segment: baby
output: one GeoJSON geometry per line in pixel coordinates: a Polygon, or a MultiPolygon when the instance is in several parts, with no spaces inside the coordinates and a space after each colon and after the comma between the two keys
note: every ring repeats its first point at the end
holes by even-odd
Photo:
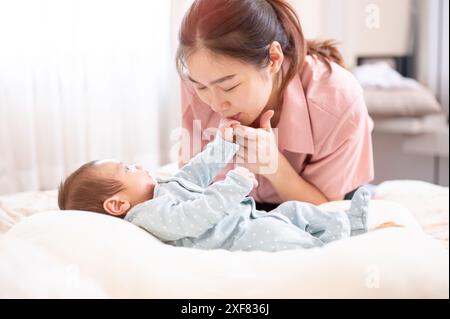
{"type": "Polygon", "coordinates": [[[148,172],[138,165],[127,165],[117,161],[107,160],[90,162],[84,165],[72,174],[60,185],[58,198],[59,208],[66,210],[79,210],[103,213],[122,218],[142,228],[166,243],[176,246],[192,247],[202,249],[210,249],[279,251],[289,249],[318,247],[332,241],[367,232],[367,216],[370,193],[362,187],[354,194],[350,209],[346,212],[330,212],[324,211],[313,205],[297,201],[290,201],[283,203],[276,209],[269,212],[256,210],[254,198],[247,197],[255,185],[254,175],[245,168],[239,167],[228,172],[224,180],[212,183],[213,180],[233,157],[240,147],[231,141],[223,139],[223,129],[208,146],[179,171],[174,177],[153,179],[148,172]]]}

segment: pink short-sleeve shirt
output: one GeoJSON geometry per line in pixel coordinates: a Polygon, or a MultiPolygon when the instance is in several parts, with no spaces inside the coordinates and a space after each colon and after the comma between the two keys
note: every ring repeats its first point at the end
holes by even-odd
{"type": "MultiPolygon", "coordinates": [[[[308,55],[300,72],[289,84],[284,95],[284,100],[278,125],[278,147],[300,176],[315,186],[328,198],[337,198],[374,179],[374,172],[371,133],[373,128],[373,123],[368,114],[364,99],[362,88],[351,73],[335,63],[331,63],[332,73],[330,74],[325,62],[308,55]]],[[[209,141],[205,139],[195,145],[194,140],[199,138],[200,132],[205,133],[208,128],[217,128],[221,117],[207,105],[201,101],[190,84],[182,81],[182,113],[183,128],[190,134],[190,139],[181,142],[181,152],[193,156],[206,146],[209,141]]],[[[269,181],[261,176],[257,176],[260,186],[251,193],[257,202],[280,203],[281,200],[269,181]]],[[[228,165],[219,178],[222,178],[233,165],[228,165]]],[[[181,165],[188,161],[183,155],[180,159],[181,165]]]]}

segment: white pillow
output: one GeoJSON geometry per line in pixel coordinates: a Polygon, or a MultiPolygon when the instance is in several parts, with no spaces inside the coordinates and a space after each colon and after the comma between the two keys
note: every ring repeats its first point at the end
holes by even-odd
{"type": "Polygon", "coordinates": [[[86,276],[82,275],[76,265],[63,262],[55,256],[50,255],[44,248],[35,245],[28,241],[12,236],[0,236],[0,299],[9,298],[103,298],[109,297],[104,290],[91,279],[86,276]]]}
{"type": "Polygon", "coordinates": [[[442,111],[442,107],[431,92],[426,88],[420,85],[414,89],[395,89],[391,90],[371,88],[365,88],[364,91],[365,101],[370,115],[377,118],[396,117],[419,117],[440,112],[442,111]]]}
{"type": "Polygon", "coordinates": [[[276,253],[260,252],[231,252],[223,250],[206,251],[165,245],[146,232],[127,222],[108,216],[84,212],[44,212],[30,217],[13,227],[6,235],[22,238],[42,247],[65,262],[76,266],[82,274],[94,279],[110,296],[120,298],[448,298],[448,252],[438,243],[411,227],[378,230],[367,234],[331,243],[323,248],[285,251],[276,253]]]}

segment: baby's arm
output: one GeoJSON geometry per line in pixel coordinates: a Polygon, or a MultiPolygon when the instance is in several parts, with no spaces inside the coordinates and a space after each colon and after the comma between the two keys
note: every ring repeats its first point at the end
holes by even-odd
{"type": "Polygon", "coordinates": [[[155,199],[142,204],[141,208],[127,219],[137,226],[145,229],[159,238],[164,241],[172,241],[187,237],[197,238],[215,225],[221,220],[249,194],[253,187],[253,183],[251,178],[249,178],[248,171],[239,168],[229,172],[224,180],[213,184],[206,188],[202,195],[198,198],[194,200],[176,203],[169,200],[164,196],[155,199]]]}
{"type": "Polygon", "coordinates": [[[222,121],[221,125],[214,141],[210,142],[204,150],[193,158],[183,167],[179,171],[175,176],[186,179],[204,188],[211,184],[212,180],[217,176],[232,159],[240,147],[236,144],[232,143],[229,139],[225,139],[225,129],[232,127],[230,126],[239,122],[231,121],[226,122],[222,121]]]}

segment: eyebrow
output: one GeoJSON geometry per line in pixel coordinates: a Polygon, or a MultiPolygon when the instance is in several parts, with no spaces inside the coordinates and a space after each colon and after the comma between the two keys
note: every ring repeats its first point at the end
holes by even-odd
{"type": "MultiPolygon", "coordinates": [[[[211,82],[210,81],[210,85],[218,84],[224,82],[233,78],[237,75],[236,74],[232,74],[218,79],[211,82]]],[[[189,80],[197,84],[202,84],[192,78],[188,75],[189,80]]]]}

